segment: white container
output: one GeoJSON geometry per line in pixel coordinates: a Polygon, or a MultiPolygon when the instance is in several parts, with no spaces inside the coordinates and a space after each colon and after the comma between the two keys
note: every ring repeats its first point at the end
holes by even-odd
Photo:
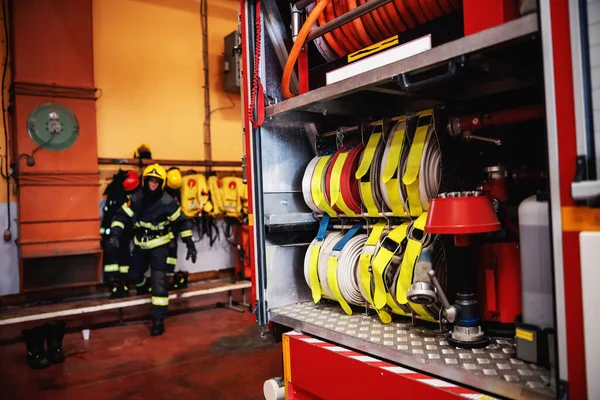
{"type": "Polygon", "coordinates": [[[82,330],[83,339],[85,340],[89,340],[90,335],[90,331],[89,329],[86,329],[82,330]]]}
{"type": "Polygon", "coordinates": [[[548,201],[538,201],[535,195],[524,200],[519,206],[518,212],[520,236],[521,279],[522,293],[522,323],[533,325],[541,329],[554,327],[551,245],[549,206],[548,201]]]}
{"type": "Polygon", "coordinates": [[[263,389],[263,393],[266,400],[285,400],[285,386],[284,382],[282,378],[274,378],[268,380],[264,382],[263,389]]]}

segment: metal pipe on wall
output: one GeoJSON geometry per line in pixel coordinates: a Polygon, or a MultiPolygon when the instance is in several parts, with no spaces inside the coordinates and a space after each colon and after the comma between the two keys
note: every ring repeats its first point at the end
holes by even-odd
{"type": "Polygon", "coordinates": [[[186,160],[158,160],[154,159],[150,160],[144,159],[130,159],[108,158],[98,158],[98,165],[132,165],[139,166],[140,164],[145,165],[156,163],[163,165],[172,166],[206,167],[241,167],[242,165],[240,161],[222,161],[202,160],[198,161],[186,160]]]}
{"type": "Polygon", "coordinates": [[[211,128],[211,114],[209,76],[209,64],[208,41],[208,0],[201,0],[200,5],[200,16],[202,31],[202,54],[204,78],[204,103],[205,117],[203,125],[204,131],[204,156],[205,160],[210,161],[212,160],[211,128]]]}

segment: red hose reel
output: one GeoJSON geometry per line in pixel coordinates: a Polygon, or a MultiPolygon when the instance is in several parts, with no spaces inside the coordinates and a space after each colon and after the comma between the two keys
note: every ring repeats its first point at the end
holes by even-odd
{"type": "MultiPolygon", "coordinates": [[[[340,57],[360,50],[373,44],[391,37],[397,34],[424,24],[461,8],[461,2],[457,0],[395,0],[384,5],[324,35],[327,45],[340,57]]],[[[321,26],[359,6],[365,4],[368,0],[331,0],[326,6],[324,12],[318,17],[318,25],[321,26]]],[[[328,58],[324,53],[324,58],[328,58]]]]}

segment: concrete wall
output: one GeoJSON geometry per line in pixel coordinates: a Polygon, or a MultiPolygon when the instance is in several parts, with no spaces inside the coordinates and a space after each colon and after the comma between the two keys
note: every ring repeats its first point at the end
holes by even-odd
{"type": "MultiPolygon", "coordinates": [[[[16,222],[16,214],[17,208],[15,202],[10,203],[12,219],[11,229],[12,235],[12,240],[8,242],[0,239],[0,295],[14,294],[19,292],[19,271],[18,264],[17,247],[14,241],[17,237],[18,229],[16,222]]],[[[7,225],[8,221],[6,203],[0,204],[0,226],[3,232],[7,225]]]]}

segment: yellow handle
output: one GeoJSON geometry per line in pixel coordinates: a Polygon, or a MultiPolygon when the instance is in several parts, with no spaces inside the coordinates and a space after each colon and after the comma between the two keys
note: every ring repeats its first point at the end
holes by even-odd
{"type": "Polygon", "coordinates": [[[376,149],[382,136],[382,133],[372,133],[369,139],[366,147],[363,154],[363,157],[355,175],[356,179],[361,179],[369,170],[372,164],[372,163],[376,149]]]}

